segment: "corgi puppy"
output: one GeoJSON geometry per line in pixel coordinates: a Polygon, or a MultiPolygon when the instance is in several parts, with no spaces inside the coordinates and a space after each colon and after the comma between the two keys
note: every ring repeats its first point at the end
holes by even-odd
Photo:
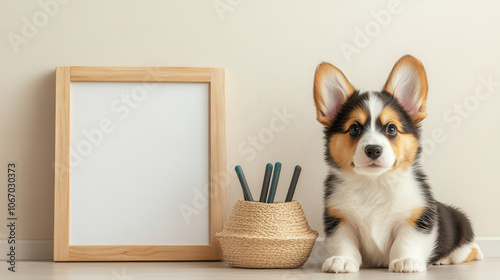
{"type": "Polygon", "coordinates": [[[475,241],[471,224],[465,214],[456,208],[442,204],[434,198],[426,177],[419,163],[420,147],[420,122],[426,117],[427,81],[425,70],[419,60],[408,55],[401,58],[395,65],[382,91],[360,92],[353,87],[341,71],[331,64],[323,63],[317,67],[314,84],[314,98],[317,111],[317,120],[325,126],[325,156],[329,169],[325,184],[324,203],[324,224],[326,248],[329,256],[324,262],[322,267],[325,272],[343,273],[359,271],[360,266],[369,267],[386,267],[393,272],[425,272],[428,264],[454,264],[484,259],[475,241]]]}

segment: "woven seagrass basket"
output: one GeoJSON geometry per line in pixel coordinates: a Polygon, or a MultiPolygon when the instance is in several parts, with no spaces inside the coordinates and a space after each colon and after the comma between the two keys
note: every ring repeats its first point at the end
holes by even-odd
{"type": "Polygon", "coordinates": [[[221,244],[224,257],[228,264],[235,267],[250,268],[294,268],[303,265],[308,259],[318,234],[315,230],[310,229],[301,206],[298,201],[271,203],[250,202],[241,200],[236,203],[222,232],[215,234],[221,244]]]}

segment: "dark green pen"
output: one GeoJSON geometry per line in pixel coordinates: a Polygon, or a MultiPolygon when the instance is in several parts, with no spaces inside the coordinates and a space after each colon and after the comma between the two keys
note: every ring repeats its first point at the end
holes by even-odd
{"type": "Polygon", "coordinates": [[[264,179],[260,196],[260,202],[265,203],[267,198],[270,180],[271,178],[273,167],[271,163],[267,163],[265,171],[264,179]]]}
{"type": "Polygon", "coordinates": [[[242,169],[241,166],[237,165],[235,168],[235,170],[237,174],[239,180],[243,191],[245,200],[248,201],[253,201],[253,198],[249,188],[242,169]]]}
{"type": "Polygon", "coordinates": [[[286,197],[285,202],[290,202],[292,201],[295,190],[298,180],[300,173],[302,168],[298,165],[296,165],[294,171],[289,189],[286,197]]]}
{"type": "Polygon", "coordinates": [[[282,164],[280,162],[276,162],[275,165],[272,180],[268,198],[267,203],[273,203],[274,201],[275,196],[278,183],[282,164]]]}

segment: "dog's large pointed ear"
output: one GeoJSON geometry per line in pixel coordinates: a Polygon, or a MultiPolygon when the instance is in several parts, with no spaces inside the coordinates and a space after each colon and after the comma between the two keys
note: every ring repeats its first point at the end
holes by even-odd
{"type": "Polygon", "coordinates": [[[426,73],[424,68],[420,61],[410,55],[406,55],[399,59],[393,68],[389,77],[383,89],[396,97],[400,103],[415,121],[419,122],[426,117],[426,104],[428,88],[426,73]]]}
{"type": "Polygon", "coordinates": [[[354,91],[354,89],[342,72],[334,66],[328,63],[321,63],[316,69],[314,85],[314,96],[317,112],[317,120],[328,128],[342,105],[354,91]]]}

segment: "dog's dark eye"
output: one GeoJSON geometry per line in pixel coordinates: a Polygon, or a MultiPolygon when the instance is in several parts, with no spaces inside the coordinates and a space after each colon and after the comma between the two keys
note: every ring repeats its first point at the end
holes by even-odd
{"type": "Polygon", "coordinates": [[[389,124],[386,129],[386,133],[390,136],[395,136],[397,133],[397,127],[393,124],[389,124]]]}
{"type": "Polygon", "coordinates": [[[349,131],[350,135],[354,136],[358,136],[360,134],[361,130],[359,125],[357,124],[352,124],[349,129],[349,131]]]}

